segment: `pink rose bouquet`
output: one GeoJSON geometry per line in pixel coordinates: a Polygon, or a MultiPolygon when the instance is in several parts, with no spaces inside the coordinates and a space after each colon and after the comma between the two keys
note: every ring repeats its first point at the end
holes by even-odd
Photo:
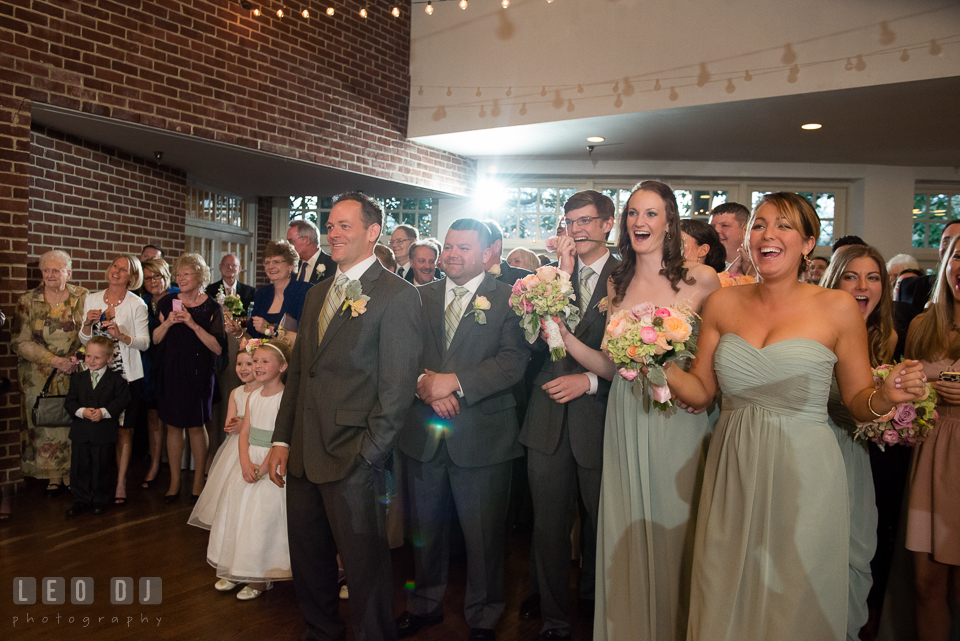
{"type": "Polygon", "coordinates": [[[646,407],[651,397],[654,406],[664,412],[673,406],[672,395],[668,387],[663,367],[668,362],[693,358],[696,352],[696,315],[686,304],[673,307],[658,307],[648,302],[617,312],[608,322],[602,347],[611,357],[618,367],[618,373],[626,380],[634,382],[634,390],[638,397],[642,394],[646,407]],[[643,376],[642,370],[645,366],[648,372],[643,376]]]}
{"type": "Polygon", "coordinates": [[[553,318],[559,318],[572,329],[580,321],[580,310],[572,301],[574,290],[568,274],[552,266],[543,266],[534,273],[516,281],[513,286],[510,305],[520,318],[520,325],[524,330],[526,339],[532,344],[536,340],[542,329],[551,352],[551,359],[555,361],[565,356],[566,352],[558,326],[553,318]]]}
{"type": "MultiPolygon", "coordinates": [[[[935,425],[938,415],[936,408],[936,393],[932,386],[927,382],[924,396],[916,401],[900,403],[885,415],[867,423],[858,423],[854,435],[856,439],[874,441],[882,451],[888,445],[903,445],[909,447],[925,440],[935,425]]],[[[887,377],[899,363],[892,365],[883,365],[873,370],[875,387],[879,388],[887,377]]]]}

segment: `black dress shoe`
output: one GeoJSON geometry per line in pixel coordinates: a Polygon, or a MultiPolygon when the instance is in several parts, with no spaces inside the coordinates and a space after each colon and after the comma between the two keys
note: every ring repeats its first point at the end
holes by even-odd
{"type": "Polygon", "coordinates": [[[495,641],[496,636],[493,629],[481,628],[471,628],[468,641],[495,641]]]}
{"type": "Polygon", "coordinates": [[[95,515],[102,515],[106,511],[106,507],[104,506],[98,505],[93,507],[92,512],[95,515]]]}
{"type": "Polygon", "coordinates": [[[412,635],[423,628],[432,626],[443,622],[443,613],[431,615],[417,615],[405,610],[395,621],[397,634],[398,638],[404,638],[412,635]]]}
{"type": "Polygon", "coordinates": [[[45,498],[51,499],[56,498],[60,493],[62,488],[61,484],[54,484],[50,483],[44,491],[45,498]]]}
{"type": "Polygon", "coordinates": [[[572,637],[570,633],[563,634],[560,630],[553,629],[542,632],[536,637],[534,641],[570,641],[572,637]]]}
{"type": "Polygon", "coordinates": [[[541,617],[540,596],[537,592],[527,597],[522,603],[519,610],[519,617],[522,619],[535,619],[541,617]]]}
{"type": "Polygon", "coordinates": [[[92,506],[78,502],[73,504],[71,508],[66,511],[66,517],[72,517],[77,516],[86,512],[90,510],[92,506]]]}

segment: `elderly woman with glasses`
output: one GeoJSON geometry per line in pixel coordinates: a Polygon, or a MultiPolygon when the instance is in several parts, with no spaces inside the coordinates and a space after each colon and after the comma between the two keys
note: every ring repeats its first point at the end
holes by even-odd
{"type": "MultiPolygon", "coordinates": [[[[302,311],[306,292],[312,287],[312,283],[296,281],[293,277],[297,270],[299,257],[292,244],[281,239],[269,242],[264,252],[264,269],[271,283],[257,290],[250,314],[247,331],[252,338],[270,337],[279,329],[285,316],[290,317],[284,327],[288,330],[287,340],[292,344],[295,339],[295,328],[288,326],[291,319],[298,324],[302,311]]],[[[234,322],[228,320],[228,331],[237,336],[242,329],[234,322]]]]}
{"type": "Polygon", "coordinates": [[[68,393],[71,374],[78,366],[72,359],[80,347],[79,331],[82,323],[84,303],[89,290],[68,283],[72,274],[72,262],[69,255],[57,249],[43,254],[38,261],[43,281],[38,287],[22,295],[18,302],[11,332],[11,348],[18,356],[18,371],[22,405],[20,444],[21,448],[20,462],[22,475],[47,480],[46,497],[51,498],[58,496],[62,486],[69,486],[71,444],[68,435],[71,427],[34,426],[31,411],[46,382],[53,373],[49,392],[55,395],[68,393]]]}
{"type": "Polygon", "coordinates": [[[170,463],[171,483],[165,499],[170,504],[179,499],[181,460],[184,451],[185,431],[189,433],[190,443],[195,465],[192,498],[194,504],[202,491],[208,446],[205,425],[212,417],[212,406],[217,358],[227,346],[222,309],[216,301],[205,294],[204,289],[210,281],[210,271],[200,254],[188,253],[181,256],[174,265],[174,273],[181,292],[176,295],[165,296],[156,307],[160,323],[153,333],[153,341],[161,346],[160,365],[158,380],[158,399],[159,417],[167,426],[167,446],[170,463]]]}

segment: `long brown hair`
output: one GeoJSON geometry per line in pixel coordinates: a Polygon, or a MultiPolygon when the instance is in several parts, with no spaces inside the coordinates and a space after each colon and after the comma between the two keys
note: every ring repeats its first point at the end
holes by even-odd
{"type": "Polygon", "coordinates": [[[837,251],[821,280],[820,285],[832,289],[839,289],[842,276],[852,261],[864,257],[872,259],[877,265],[881,280],[881,289],[880,300],[866,320],[871,366],[876,367],[890,361],[892,354],[890,343],[890,337],[893,331],[891,289],[883,257],[874,247],[863,245],[848,245],[837,251]]]}
{"type": "Polygon", "coordinates": [[[931,362],[943,358],[960,359],[960,341],[951,335],[956,321],[954,314],[954,300],[950,284],[947,279],[946,273],[954,253],[960,249],[960,236],[955,236],[951,240],[941,262],[930,305],[919,317],[916,331],[906,349],[908,357],[931,362]]]}
{"type": "Polygon", "coordinates": [[[639,191],[648,191],[656,194],[664,201],[667,224],[667,233],[663,243],[663,252],[662,267],[659,274],[667,278],[676,293],[680,289],[678,284],[681,280],[688,285],[695,285],[695,280],[687,276],[681,236],[679,210],[673,190],[663,182],[647,180],[635,186],[621,213],[618,232],[618,249],[622,261],[612,272],[610,277],[614,285],[615,295],[613,305],[620,305],[635,271],[636,257],[627,228],[627,215],[630,199],[639,191]]]}

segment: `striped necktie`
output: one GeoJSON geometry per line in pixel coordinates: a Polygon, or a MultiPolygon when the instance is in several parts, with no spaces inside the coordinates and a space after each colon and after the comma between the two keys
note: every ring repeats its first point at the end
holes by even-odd
{"type": "Polygon", "coordinates": [[[590,266],[583,266],[580,271],[579,282],[579,293],[578,291],[580,305],[579,306],[582,313],[585,313],[593,294],[589,284],[589,280],[596,273],[590,266]]]}
{"type": "Polygon", "coordinates": [[[340,274],[329,291],[322,310],[318,324],[318,346],[322,340],[331,319],[343,300],[344,290],[349,279],[344,274],[340,274]]]}
{"type": "Polygon", "coordinates": [[[461,319],[464,301],[464,296],[469,293],[468,289],[459,285],[453,289],[455,297],[448,306],[445,313],[445,347],[449,348],[461,319]]]}

